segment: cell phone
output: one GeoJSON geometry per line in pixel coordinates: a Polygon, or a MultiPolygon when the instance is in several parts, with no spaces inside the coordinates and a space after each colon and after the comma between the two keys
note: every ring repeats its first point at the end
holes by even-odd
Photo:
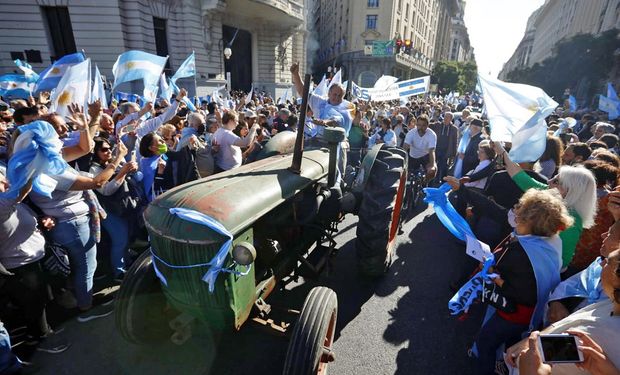
{"type": "Polygon", "coordinates": [[[583,362],[583,353],[579,350],[578,345],[577,337],[569,334],[541,334],[538,339],[539,348],[542,355],[543,362],[548,363],[576,363],[583,362]]]}

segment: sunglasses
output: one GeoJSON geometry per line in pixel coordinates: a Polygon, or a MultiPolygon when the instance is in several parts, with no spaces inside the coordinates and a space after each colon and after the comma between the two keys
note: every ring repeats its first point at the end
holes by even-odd
{"type": "Polygon", "coordinates": [[[98,151],[103,152],[111,151],[111,148],[107,147],[103,148],[98,149],[100,150],[98,151]]]}

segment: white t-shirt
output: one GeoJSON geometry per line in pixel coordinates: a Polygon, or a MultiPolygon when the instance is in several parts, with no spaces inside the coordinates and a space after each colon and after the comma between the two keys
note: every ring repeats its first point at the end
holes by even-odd
{"type": "Polygon", "coordinates": [[[62,174],[49,176],[48,177],[56,181],[57,185],[51,195],[51,199],[33,192],[30,195],[31,201],[41,209],[45,215],[53,217],[59,222],[71,220],[89,214],[89,208],[87,204],[84,200],[82,191],[71,191],[69,190],[77,178],[79,174],[75,169],[68,167],[62,174]]]}
{"type": "Polygon", "coordinates": [[[437,138],[436,134],[429,128],[421,138],[417,130],[418,129],[413,129],[407,133],[404,143],[408,144],[410,147],[409,153],[411,157],[416,158],[420,158],[428,154],[430,149],[436,148],[437,138]]]}
{"type": "Polygon", "coordinates": [[[215,157],[217,166],[224,170],[229,170],[241,166],[242,162],[242,152],[240,147],[233,145],[236,141],[242,139],[230,130],[221,127],[213,134],[213,139],[219,146],[219,150],[215,157]]]}

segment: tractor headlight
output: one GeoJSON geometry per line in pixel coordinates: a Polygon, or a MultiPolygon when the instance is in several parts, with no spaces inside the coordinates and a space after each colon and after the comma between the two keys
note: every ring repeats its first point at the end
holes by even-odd
{"type": "Polygon", "coordinates": [[[256,258],[256,250],[252,244],[245,242],[241,242],[233,247],[232,254],[233,259],[237,264],[247,266],[254,262],[256,258]]]}

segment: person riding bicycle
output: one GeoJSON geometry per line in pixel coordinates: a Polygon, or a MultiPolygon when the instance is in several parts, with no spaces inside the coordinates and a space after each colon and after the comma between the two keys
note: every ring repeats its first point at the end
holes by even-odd
{"type": "Polygon", "coordinates": [[[420,115],[417,120],[415,131],[409,131],[403,144],[404,148],[409,151],[409,161],[408,166],[409,172],[417,171],[422,165],[426,172],[426,181],[431,181],[435,176],[437,169],[435,155],[435,151],[437,140],[437,136],[432,130],[428,128],[429,124],[429,118],[425,115],[420,115]]]}

